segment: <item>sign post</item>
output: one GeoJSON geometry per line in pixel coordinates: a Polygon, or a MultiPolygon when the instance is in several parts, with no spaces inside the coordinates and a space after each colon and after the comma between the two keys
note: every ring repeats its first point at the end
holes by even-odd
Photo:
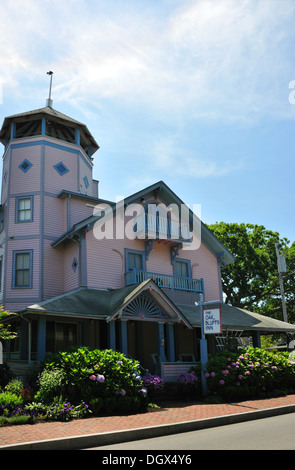
{"type": "Polygon", "coordinates": [[[203,302],[203,294],[200,294],[200,302],[195,302],[196,306],[200,305],[201,327],[200,353],[201,361],[201,370],[202,392],[203,397],[207,396],[208,391],[207,388],[207,383],[205,374],[206,372],[206,367],[208,360],[208,353],[207,340],[205,336],[207,334],[219,334],[222,332],[221,309],[221,301],[203,302]],[[215,305],[216,307],[216,304],[220,306],[210,309],[204,309],[204,306],[215,305]]]}

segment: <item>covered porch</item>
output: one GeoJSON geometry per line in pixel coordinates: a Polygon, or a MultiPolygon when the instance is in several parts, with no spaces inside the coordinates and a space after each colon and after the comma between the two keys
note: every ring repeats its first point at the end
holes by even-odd
{"type": "Polygon", "coordinates": [[[45,360],[48,355],[67,349],[72,346],[83,345],[93,349],[111,349],[118,350],[130,357],[139,361],[142,367],[151,373],[161,375],[161,363],[173,364],[183,360],[183,356],[190,361],[190,366],[195,363],[198,356],[198,344],[196,339],[197,333],[178,309],[160,288],[151,280],[147,280],[139,284],[113,291],[96,289],[80,288],[58,297],[31,306],[20,312],[17,319],[18,339],[5,347],[4,359],[12,369],[19,375],[35,363],[45,360]]]}
{"type": "MultiPolygon", "coordinates": [[[[5,346],[3,359],[15,374],[20,376],[35,363],[42,361],[50,354],[65,350],[72,346],[82,345],[94,349],[112,349],[117,350],[139,361],[142,367],[151,373],[159,375],[166,381],[175,381],[178,375],[199,362],[200,355],[201,320],[199,307],[192,305],[176,305],[153,280],[149,279],[138,284],[115,290],[105,290],[81,288],[24,309],[17,317],[18,339],[5,346]]],[[[290,324],[224,304],[222,304],[222,318],[223,332],[220,336],[207,335],[209,356],[226,345],[228,335],[251,337],[251,345],[261,347],[260,336],[264,334],[285,333],[295,334],[295,325],[290,324]]]]}

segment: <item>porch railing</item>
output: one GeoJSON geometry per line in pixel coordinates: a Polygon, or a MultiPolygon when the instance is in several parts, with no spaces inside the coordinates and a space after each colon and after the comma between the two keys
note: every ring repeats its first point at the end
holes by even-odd
{"type": "Polygon", "coordinates": [[[176,382],[179,375],[188,372],[191,367],[194,367],[198,365],[198,362],[162,362],[161,365],[161,370],[160,374],[162,379],[166,382],[176,382]]]}
{"type": "Polygon", "coordinates": [[[195,279],[187,277],[176,276],[164,274],[142,271],[144,270],[133,269],[125,274],[125,278],[126,286],[133,284],[140,283],[148,279],[152,279],[159,287],[167,288],[173,290],[178,290],[195,292],[204,293],[203,284],[203,279],[195,279]]]}

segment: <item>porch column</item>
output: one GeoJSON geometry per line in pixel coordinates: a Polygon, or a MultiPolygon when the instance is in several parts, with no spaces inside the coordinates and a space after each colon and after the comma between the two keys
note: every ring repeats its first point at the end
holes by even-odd
{"type": "Polygon", "coordinates": [[[168,324],[166,325],[167,331],[167,349],[168,361],[171,362],[175,362],[175,350],[174,331],[174,325],[172,324],[168,324]]]}
{"type": "Polygon", "coordinates": [[[252,333],[253,347],[261,348],[261,340],[260,333],[259,331],[255,331],[255,332],[253,331],[252,333]]]}
{"type": "Polygon", "coordinates": [[[28,331],[26,322],[23,318],[20,323],[20,358],[21,360],[25,360],[27,359],[26,352],[28,344],[28,331]]]}
{"type": "Polygon", "coordinates": [[[124,354],[128,354],[128,347],[127,328],[127,319],[121,319],[120,323],[121,329],[121,352],[124,354]]]}
{"type": "Polygon", "coordinates": [[[109,345],[110,349],[116,350],[116,338],[115,325],[115,321],[110,321],[108,324],[109,330],[108,328],[109,338],[109,345]]]}
{"type": "Polygon", "coordinates": [[[89,347],[89,319],[85,319],[83,322],[83,343],[84,345],[89,347]]]}
{"type": "Polygon", "coordinates": [[[38,324],[37,339],[37,361],[41,361],[45,360],[46,352],[46,317],[44,316],[39,316],[38,324]]]}
{"type": "Polygon", "coordinates": [[[165,362],[165,343],[164,328],[164,324],[163,322],[159,322],[157,325],[158,338],[158,355],[160,359],[161,362],[165,362]]]}

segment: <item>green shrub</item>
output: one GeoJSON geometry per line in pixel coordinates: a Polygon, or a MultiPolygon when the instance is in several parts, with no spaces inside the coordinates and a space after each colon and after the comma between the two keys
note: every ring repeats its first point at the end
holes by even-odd
{"type": "Polygon", "coordinates": [[[237,352],[227,351],[223,351],[217,354],[211,359],[207,363],[206,373],[208,389],[210,393],[221,396],[224,400],[256,398],[273,395],[275,389],[277,394],[288,390],[293,393],[295,389],[295,367],[288,359],[288,353],[283,352],[279,353],[275,353],[258,348],[251,347],[237,352]]]}
{"type": "MultiPolygon", "coordinates": [[[[45,370],[59,370],[63,371],[64,396],[68,397],[72,402],[76,403],[83,400],[89,404],[91,399],[98,397],[103,398],[111,398],[115,400],[121,395],[134,396],[141,396],[142,382],[139,373],[139,362],[128,358],[123,354],[119,352],[111,350],[90,350],[85,347],[80,347],[68,352],[62,352],[52,357],[47,361],[45,370]]],[[[104,400],[105,407],[110,410],[114,408],[111,404],[112,400],[104,400]]]]}
{"type": "Polygon", "coordinates": [[[3,392],[1,393],[0,394],[0,414],[1,412],[1,408],[2,410],[5,408],[12,409],[22,404],[22,400],[21,396],[14,393],[8,392],[3,392]]]}
{"type": "Polygon", "coordinates": [[[5,387],[5,391],[8,391],[12,393],[19,394],[20,394],[20,392],[24,387],[22,380],[14,379],[8,383],[5,387]]]}
{"type": "Polygon", "coordinates": [[[29,424],[32,422],[31,417],[26,415],[21,415],[23,416],[10,417],[0,416],[0,427],[6,425],[20,425],[29,424]]]}
{"type": "Polygon", "coordinates": [[[38,381],[39,389],[35,395],[34,399],[45,404],[49,404],[53,402],[57,397],[63,397],[66,385],[66,381],[65,372],[61,369],[56,368],[48,369],[47,368],[42,371],[38,381]]]}
{"type": "Polygon", "coordinates": [[[33,402],[25,406],[25,411],[29,413],[36,420],[64,421],[68,421],[72,419],[84,418],[86,416],[90,415],[91,411],[89,409],[88,405],[83,402],[77,405],[74,405],[68,402],[61,401],[57,401],[49,405],[41,403],[33,402]]]}
{"type": "Polygon", "coordinates": [[[92,412],[95,416],[99,415],[100,412],[103,407],[104,403],[103,404],[103,399],[100,397],[94,397],[96,398],[91,398],[89,403],[89,407],[92,412]]]}

